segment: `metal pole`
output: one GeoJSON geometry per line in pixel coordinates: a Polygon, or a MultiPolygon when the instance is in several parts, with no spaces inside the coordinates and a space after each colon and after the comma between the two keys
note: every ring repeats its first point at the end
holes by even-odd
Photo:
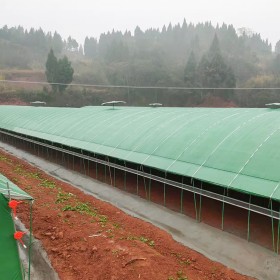
{"type": "Polygon", "coordinates": [[[107,157],[108,163],[109,177],[110,175],[110,182],[111,186],[113,186],[112,177],[110,164],[109,157],[107,157]]]}
{"type": "MultiPolygon", "coordinates": [[[[137,195],[139,195],[139,183],[138,172],[136,175],[137,183],[136,188],[137,186],[137,195]]],[[[137,172],[138,170],[138,165],[137,167],[137,172]]]]}
{"type": "Polygon", "coordinates": [[[30,280],[31,272],[31,257],[32,241],[32,209],[33,199],[30,203],[30,219],[29,236],[29,247],[28,256],[29,260],[28,269],[28,280],[30,280]]]}
{"type": "MultiPolygon", "coordinates": [[[[83,157],[82,161],[83,163],[84,173],[86,176],[86,170],[85,161],[84,157],[83,157]]],[[[83,151],[81,149],[81,154],[83,155],[83,151]]]]}
{"type": "Polygon", "coordinates": [[[250,195],[249,199],[249,203],[248,218],[247,233],[247,241],[249,241],[250,237],[250,216],[251,210],[250,212],[251,200],[251,195],[250,195]]]}
{"type": "Polygon", "coordinates": [[[49,157],[49,148],[47,146],[47,157],[49,160],[50,155],[49,157]]]}
{"type": "MultiPolygon", "coordinates": [[[[275,248],[274,232],[274,221],[272,215],[271,215],[271,219],[272,231],[272,245],[274,253],[276,251],[275,248]]],[[[272,214],[273,209],[273,205],[271,204],[273,204],[272,199],[270,201],[271,213],[272,214]]]]}
{"type": "MultiPolygon", "coordinates": [[[[143,177],[144,187],[146,199],[147,199],[148,196],[147,191],[146,185],[146,181],[145,177],[143,177]]],[[[144,168],[142,165],[140,168],[142,167],[142,171],[144,172],[144,168]]]]}
{"type": "Polygon", "coordinates": [[[11,199],[11,197],[9,184],[7,181],[7,188],[8,192],[9,202],[11,199]]]}
{"type": "MultiPolygon", "coordinates": [[[[151,198],[151,178],[149,178],[149,190],[148,199],[150,202],[151,198]]],[[[150,172],[149,172],[151,176],[151,167],[150,169],[150,172]]]]}
{"type": "MultiPolygon", "coordinates": [[[[65,153],[61,152],[61,155],[62,167],[64,163],[64,154],[65,153]]],[[[62,150],[63,148],[63,146],[61,145],[62,150]]]]}
{"type": "MultiPolygon", "coordinates": [[[[181,192],[180,207],[180,212],[183,213],[183,189],[182,187],[181,192]]],[[[184,183],[184,178],[182,175],[182,186],[184,183]]]]}
{"type": "Polygon", "coordinates": [[[74,155],[72,155],[72,165],[74,171],[74,155]]]}
{"type": "MultiPolygon", "coordinates": [[[[278,220],[278,227],[277,242],[277,254],[279,254],[279,249],[280,235],[280,220],[278,220]]],[[[280,217],[280,208],[279,210],[279,219],[280,217]]]]}
{"type": "Polygon", "coordinates": [[[105,169],[107,169],[105,164],[104,167],[104,181],[106,184],[107,180],[107,170],[105,169]]]}
{"type": "MultiPolygon", "coordinates": [[[[166,206],[166,186],[165,181],[163,186],[164,188],[164,206],[166,206]]],[[[165,180],[167,178],[167,174],[165,171],[165,180]]]]}
{"type": "MultiPolygon", "coordinates": [[[[114,187],[116,187],[116,179],[115,172],[116,168],[114,166],[114,187]]],[[[114,163],[116,163],[116,160],[114,160],[114,163]]]]}
{"type": "Polygon", "coordinates": [[[224,229],[224,210],[225,206],[224,199],[226,190],[224,187],[224,193],[222,205],[222,224],[221,227],[223,231],[224,229]]]}
{"type": "MultiPolygon", "coordinates": [[[[124,189],[126,192],[126,171],[124,171],[124,189]]],[[[124,165],[126,168],[126,164],[124,160],[124,165]]]]}
{"type": "MultiPolygon", "coordinates": [[[[198,214],[197,209],[196,198],[196,194],[194,191],[194,204],[196,216],[196,221],[198,221],[198,214]]],[[[192,185],[194,189],[194,180],[192,177],[191,181],[192,179],[192,185]]]]}
{"type": "Polygon", "coordinates": [[[96,179],[98,179],[98,166],[97,165],[98,163],[96,161],[96,179]]]}
{"type": "MultiPolygon", "coordinates": [[[[199,222],[201,222],[201,218],[202,206],[202,195],[200,195],[200,200],[199,215],[199,222]]],[[[201,180],[201,191],[202,189],[203,183],[201,180]]]]}

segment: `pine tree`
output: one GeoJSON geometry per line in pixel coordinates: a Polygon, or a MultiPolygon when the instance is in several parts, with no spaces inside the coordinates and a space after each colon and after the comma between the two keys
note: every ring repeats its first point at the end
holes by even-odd
{"type": "Polygon", "coordinates": [[[275,48],[275,53],[280,54],[280,40],[276,43],[275,48]]]}
{"type": "Polygon", "coordinates": [[[278,54],[277,54],[272,63],[272,67],[273,73],[275,76],[280,76],[280,53],[278,54]]]}
{"type": "Polygon", "coordinates": [[[200,77],[201,83],[203,87],[210,87],[215,88],[228,87],[232,88],[236,86],[236,82],[234,74],[232,69],[225,63],[221,53],[218,37],[215,35],[212,43],[206,56],[203,57],[200,63],[199,67],[200,77]]]}
{"type": "Polygon", "coordinates": [[[85,56],[92,59],[96,57],[97,55],[97,41],[96,39],[91,37],[91,38],[86,37],[85,39],[84,46],[84,50],[85,56]]]}
{"type": "Polygon", "coordinates": [[[63,92],[71,82],[72,82],[73,78],[74,71],[71,65],[71,63],[65,55],[63,58],[58,60],[57,69],[57,78],[56,76],[57,82],[62,83],[58,85],[58,88],[59,92],[63,92]]]}
{"type": "Polygon", "coordinates": [[[53,48],[56,53],[61,53],[63,49],[63,42],[61,37],[56,31],[53,36],[52,43],[53,48]]]}
{"type": "Polygon", "coordinates": [[[56,83],[57,71],[58,62],[57,59],[54,54],[53,49],[51,49],[48,55],[46,63],[46,69],[45,73],[47,80],[47,82],[51,84],[53,91],[56,92],[57,90],[57,85],[51,83],[56,83]]]}
{"type": "Polygon", "coordinates": [[[196,86],[197,80],[197,72],[196,74],[197,68],[197,64],[195,56],[193,50],[190,54],[189,58],[186,65],[184,72],[184,80],[186,84],[188,87],[192,87],[196,86]]]}
{"type": "Polygon", "coordinates": [[[74,71],[71,65],[71,63],[65,55],[62,59],[57,60],[56,56],[54,54],[53,50],[51,49],[48,55],[48,57],[46,63],[46,70],[45,72],[47,80],[51,85],[54,92],[57,92],[58,89],[60,93],[61,92],[64,91],[71,82],[72,82],[73,78],[74,71]]]}

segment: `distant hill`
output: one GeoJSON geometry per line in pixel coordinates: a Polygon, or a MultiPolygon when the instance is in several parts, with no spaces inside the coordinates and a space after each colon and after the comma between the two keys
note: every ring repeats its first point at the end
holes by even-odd
{"type": "Polygon", "coordinates": [[[274,52],[270,43],[262,38],[260,34],[247,32],[246,29],[236,30],[234,26],[225,24],[214,26],[209,22],[196,24],[188,23],[184,20],[182,24],[164,26],[160,29],[151,28],[143,31],[137,26],[134,33],[114,31],[101,34],[100,38],[86,37],[83,46],[78,44],[76,40],[70,36],[65,40],[57,33],[46,32],[41,29],[36,29],[25,30],[22,26],[9,28],[5,26],[0,29],[0,74],[3,79],[11,80],[13,78],[24,80],[43,81],[47,55],[52,47],[57,57],[65,55],[70,59],[75,71],[74,79],[75,83],[149,86],[178,86],[189,87],[193,86],[202,87],[208,84],[219,87],[221,86],[221,79],[227,79],[231,75],[232,85],[240,86],[261,87],[269,82],[275,86],[279,86],[280,66],[280,42],[278,42],[274,52]],[[219,53],[215,53],[211,47],[216,35],[219,53]],[[211,82],[206,81],[209,75],[213,76],[211,82]],[[223,72],[232,73],[224,77],[223,72]],[[26,77],[26,70],[30,71],[26,77]]]}

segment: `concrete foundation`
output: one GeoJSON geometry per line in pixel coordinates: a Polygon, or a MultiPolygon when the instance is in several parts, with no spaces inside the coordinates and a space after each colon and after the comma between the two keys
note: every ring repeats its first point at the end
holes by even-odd
{"type": "MultiPolygon", "coordinates": [[[[60,280],[57,274],[53,268],[43,247],[40,241],[32,237],[31,254],[31,259],[30,280],[60,280]]],[[[28,271],[28,250],[19,245],[19,249],[20,257],[22,261],[25,271],[28,271]]],[[[30,236],[29,231],[25,227],[20,221],[16,221],[16,229],[27,233],[23,236],[23,240],[24,244],[29,244],[29,240],[30,236]]]]}

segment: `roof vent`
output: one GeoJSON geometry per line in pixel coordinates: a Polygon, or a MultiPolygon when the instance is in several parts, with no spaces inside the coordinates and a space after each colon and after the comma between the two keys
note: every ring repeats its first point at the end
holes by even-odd
{"type": "Polygon", "coordinates": [[[279,109],[280,107],[280,103],[268,103],[270,104],[265,104],[268,108],[275,109],[279,109]]]}
{"type": "Polygon", "coordinates": [[[46,102],[40,101],[33,101],[35,102],[30,102],[31,105],[36,106],[45,106],[46,104],[46,102]]]}
{"type": "Polygon", "coordinates": [[[124,101],[108,101],[110,102],[105,102],[100,105],[105,106],[113,106],[113,110],[115,106],[115,105],[122,104],[126,104],[126,102],[124,101]]]}
{"type": "Polygon", "coordinates": [[[163,105],[160,103],[153,103],[149,104],[149,106],[155,108],[156,107],[160,107],[163,105]]]}

